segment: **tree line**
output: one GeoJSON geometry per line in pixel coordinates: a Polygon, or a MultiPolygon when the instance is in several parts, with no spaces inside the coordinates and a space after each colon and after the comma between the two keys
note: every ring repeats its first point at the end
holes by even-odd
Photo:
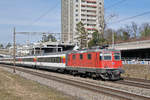
{"type": "Polygon", "coordinates": [[[95,30],[92,34],[91,32],[92,37],[89,41],[88,39],[88,35],[90,35],[85,28],[83,23],[81,22],[80,22],[75,26],[77,26],[76,29],[78,37],[76,38],[79,42],[80,46],[80,48],[86,48],[94,46],[102,46],[107,44],[109,44],[107,45],[112,44],[112,39],[114,38],[115,43],[128,42],[132,41],[143,40],[150,39],[150,23],[143,23],[140,25],[139,25],[134,22],[129,23],[131,24],[125,25],[126,26],[120,28],[116,30],[115,30],[111,28],[107,28],[107,26],[104,30],[104,33],[101,33],[97,30],[95,30]]]}
{"type": "Polygon", "coordinates": [[[7,49],[11,47],[12,45],[13,44],[9,43],[5,46],[2,44],[0,44],[0,49],[7,49]]]}
{"type": "Polygon", "coordinates": [[[108,43],[111,43],[112,39],[112,34],[114,34],[114,38],[116,43],[125,42],[133,41],[142,40],[150,39],[150,23],[143,23],[140,25],[136,24],[135,22],[131,22],[129,25],[125,25],[125,26],[120,28],[116,30],[114,30],[110,28],[108,28],[106,29],[104,34],[106,39],[107,39],[108,43]]]}

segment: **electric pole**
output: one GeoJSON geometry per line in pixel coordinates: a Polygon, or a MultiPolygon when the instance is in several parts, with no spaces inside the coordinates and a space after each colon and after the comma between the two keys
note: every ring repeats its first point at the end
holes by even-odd
{"type": "Polygon", "coordinates": [[[16,35],[15,28],[14,26],[13,39],[13,63],[14,65],[13,72],[16,73],[16,35]]]}
{"type": "Polygon", "coordinates": [[[112,34],[112,49],[115,49],[114,45],[115,41],[114,36],[114,31],[112,34]]]}

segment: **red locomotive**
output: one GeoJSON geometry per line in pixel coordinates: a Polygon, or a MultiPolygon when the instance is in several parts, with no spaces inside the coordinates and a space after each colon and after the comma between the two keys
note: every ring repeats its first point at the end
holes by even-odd
{"type": "MultiPolygon", "coordinates": [[[[120,79],[120,75],[125,72],[124,71],[122,68],[122,64],[120,51],[116,50],[102,49],[96,49],[92,50],[83,50],[75,51],[60,53],[53,53],[49,55],[41,56],[35,56],[21,57],[17,57],[16,60],[16,65],[30,66],[36,68],[50,69],[59,71],[64,72],[68,72],[74,75],[80,75],[89,76],[95,78],[101,78],[105,80],[116,80],[120,79]]],[[[2,58],[4,59],[0,59],[0,63],[11,64],[13,64],[13,59],[11,58],[2,58]]]]}
{"type": "Polygon", "coordinates": [[[104,79],[110,79],[114,80],[115,79],[120,79],[120,74],[125,72],[120,68],[122,67],[122,63],[121,58],[120,51],[115,50],[111,50],[106,49],[102,50],[90,50],[82,51],[72,52],[68,54],[67,59],[67,66],[75,71],[73,72],[76,73],[80,72],[84,73],[93,77],[100,77],[104,79]]]}

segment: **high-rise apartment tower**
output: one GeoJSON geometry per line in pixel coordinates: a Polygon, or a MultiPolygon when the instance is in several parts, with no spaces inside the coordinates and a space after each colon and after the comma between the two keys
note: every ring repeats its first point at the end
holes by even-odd
{"type": "MultiPolygon", "coordinates": [[[[76,24],[80,22],[81,21],[86,29],[88,33],[92,33],[93,31],[97,29],[98,31],[103,32],[104,20],[104,0],[61,0],[62,2],[62,8],[61,23],[62,41],[65,42],[75,42],[76,32],[76,24]]],[[[92,35],[88,35],[89,39],[90,39],[92,35]]]]}

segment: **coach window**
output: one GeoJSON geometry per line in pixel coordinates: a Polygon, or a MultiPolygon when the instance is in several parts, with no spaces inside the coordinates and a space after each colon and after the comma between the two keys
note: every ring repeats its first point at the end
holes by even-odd
{"type": "Polygon", "coordinates": [[[83,57],[83,54],[80,54],[80,58],[82,61],[83,57]]]}
{"type": "Polygon", "coordinates": [[[60,56],[59,59],[59,63],[62,63],[62,60],[60,56]]]}
{"type": "Polygon", "coordinates": [[[56,62],[55,61],[55,58],[54,57],[50,58],[52,59],[52,63],[56,62]]]}
{"type": "Polygon", "coordinates": [[[58,62],[57,61],[57,58],[55,56],[54,58],[54,63],[58,62]]]}
{"type": "Polygon", "coordinates": [[[56,57],[56,63],[59,63],[59,57],[56,57]]]}
{"type": "Polygon", "coordinates": [[[76,55],[74,55],[72,57],[74,61],[76,59],[76,55]]]}
{"type": "Polygon", "coordinates": [[[56,61],[56,58],[54,56],[53,58],[53,63],[57,62],[56,61]]]}
{"type": "Polygon", "coordinates": [[[50,57],[50,62],[53,62],[53,57],[50,57]]]}
{"type": "Polygon", "coordinates": [[[28,58],[27,61],[30,62],[32,61],[32,58],[28,58]]]}
{"type": "Polygon", "coordinates": [[[39,58],[39,62],[44,62],[44,58],[39,58]]]}
{"type": "Polygon", "coordinates": [[[49,62],[52,62],[52,58],[50,56],[49,58],[49,62]]]}
{"type": "Polygon", "coordinates": [[[38,61],[41,62],[43,61],[41,59],[43,58],[39,58],[38,61]]]}
{"type": "Polygon", "coordinates": [[[60,63],[60,57],[55,58],[57,59],[56,63],[60,63]]]}
{"type": "Polygon", "coordinates": [[[54,63],[58,62],[57,61],[57,58],[55,56],[54,58],[54,63]]]}
{"type": "Polygon", "coordinates": [[[42,57],[42,62],[47,62],[47,59],[43,58],[42,57]]]}
{"type": "Polygon", "coordinates": [[[50,59],[48,58],[44,58],[45,60],[45,62],[50,62],[50,59]]]}
{"type": "Polygon", "coordinates": [[[92,58],[91,54],[88,54],[87,56],[88,60],[91,60],[92,58]]]}

